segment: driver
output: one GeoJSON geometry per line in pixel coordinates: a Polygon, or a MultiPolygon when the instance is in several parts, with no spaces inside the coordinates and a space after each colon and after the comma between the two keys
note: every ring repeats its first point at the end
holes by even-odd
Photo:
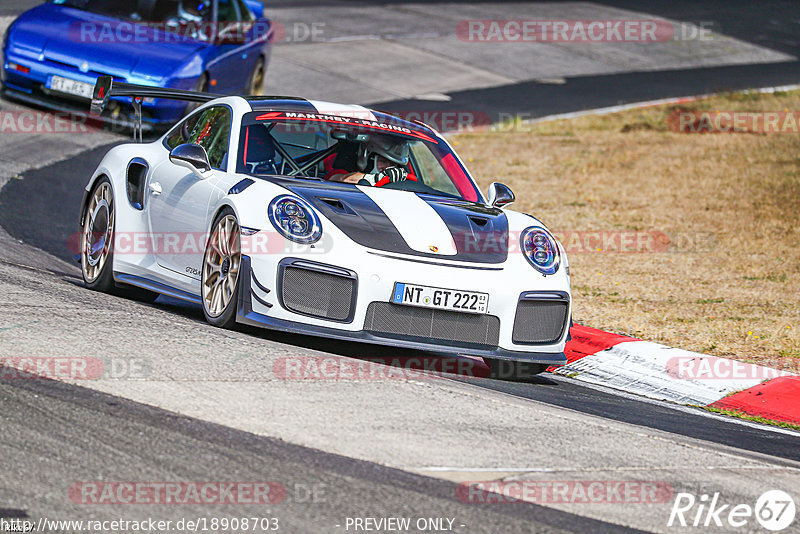
{"type": "Polygon", "coordinates": [[[211,18],[211,2],[208,0],[181,0],[178,7],[178,15],[180,19],[190,22],[202,22],[211,18]]]}
{"type": "Polygon", "coordinates": [[[334,181],[352,183],[361,183],[362,185],[381,186],[391,182],[398,182],[406,180],[417,180],[416,176],[410,174],[406,168],[409,162],[409,146],[407,141],[397,137],[380,134],[370,135],[369,140],[360,143],[356,163],[361,172],[341,172],[332,175],[327,179],[334,181]]]}

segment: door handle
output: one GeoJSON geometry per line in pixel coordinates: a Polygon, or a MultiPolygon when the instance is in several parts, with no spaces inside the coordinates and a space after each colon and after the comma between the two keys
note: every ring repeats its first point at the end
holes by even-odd
{"type": "Polygon", "coordinates": [[[152,195],[157,196],[161,194],[162,192],[162,188],[160,183],[156,182],[151,182],[149,185],[149,189],[152,195]]]}

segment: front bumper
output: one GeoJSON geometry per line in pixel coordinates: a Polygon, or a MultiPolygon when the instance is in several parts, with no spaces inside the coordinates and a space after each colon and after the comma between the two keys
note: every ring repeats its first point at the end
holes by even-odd
{"type": "MultiPolygon", "coordinates": [[[[282,304],[272,290],[266,287],[254,274],[251,257],[243,256],[241,268],[238,301],[237,322],[247,325],[300,334],[426,351],[449,354],[457,353],[465,355],[552,365],[565,365],[566,359],[563,350],[568,333],[568,317],[562,335],[557,342],[540,346],[521,346],[519,350],[498,347],[483,347],[460,343],[456,340],[449,342],[442,340],[426,340],[416,337],[384,335],[357,327],[364,324],[363,309],[369,304],[360,302],[361,314],[354,314],[349,323],[340,324],[330,321],[322,321],[318,319],[305,319],[284,309],[282,304]],[[272,298],[263,298],[270,293],[272,298]]],[[[499,344],[513,344],[508,339],[499,344]]],[[[513,317],[508,322],[513,323],[513,317]]]]}
{"type": "MultiPolygon", "coordinates": [[[[55,111],[72,113],[83,116],[89,116],[89,100],[50,91],[47,87],[52,76],[60,76],[94,85],[98,76],[104,73],[90,72],[84,73],[72,66],[51,61],[35,59],[9,51],[2,61],[2,94],[9,99],[55,111]],[[8,62],[16,63],[30,69],[28,74],[8,69],[8,62]]],[[[170,126],[184,115],[186,104],[172,101],[156,100],[143,104],[143,129],[147,131],[163,129],[170,126]]],[[[130,98],[114,98],[108,112],[99,118],[104,122],[122,129],[130,128],[134,125],[133,110],[130,98]]],[[[115,80],[128,81],[118,76],[112,76],[115,80]]]]}

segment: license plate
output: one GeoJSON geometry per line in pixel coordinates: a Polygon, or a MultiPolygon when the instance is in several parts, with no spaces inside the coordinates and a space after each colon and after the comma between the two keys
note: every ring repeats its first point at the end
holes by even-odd
{"type": "Polygon", "coordinates": [[[488,309],[488,294],[484,293],[432,287],[396,282],[391,302],[397,304],[477,314],[486,314],[488,309]]]}
{"type": "Polygon", "coordinates": [[[51,76],[49,88],[53,91],[64,93],[89,99],[92,99],[94,86],[91,84],[58,76],[51,76]]]}

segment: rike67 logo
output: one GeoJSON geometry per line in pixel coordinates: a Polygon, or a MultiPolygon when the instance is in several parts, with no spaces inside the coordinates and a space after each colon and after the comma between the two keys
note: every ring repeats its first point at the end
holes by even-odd
{"type": "Polygon", "coordinates": [[[753,518],[765,529],[776,532],[786,529],[793,524],[796,513],[795,503],[790,495],[780,490],[770,490],[761,495],[753,505],[742,503],[737,504],[723,502],[718,492],[712,495],[704,494],[698,498],[690,493],[677,493],[667,524],[668,527],[723,527],[736,529],[748,526],[753,529],[753,518]]]}

